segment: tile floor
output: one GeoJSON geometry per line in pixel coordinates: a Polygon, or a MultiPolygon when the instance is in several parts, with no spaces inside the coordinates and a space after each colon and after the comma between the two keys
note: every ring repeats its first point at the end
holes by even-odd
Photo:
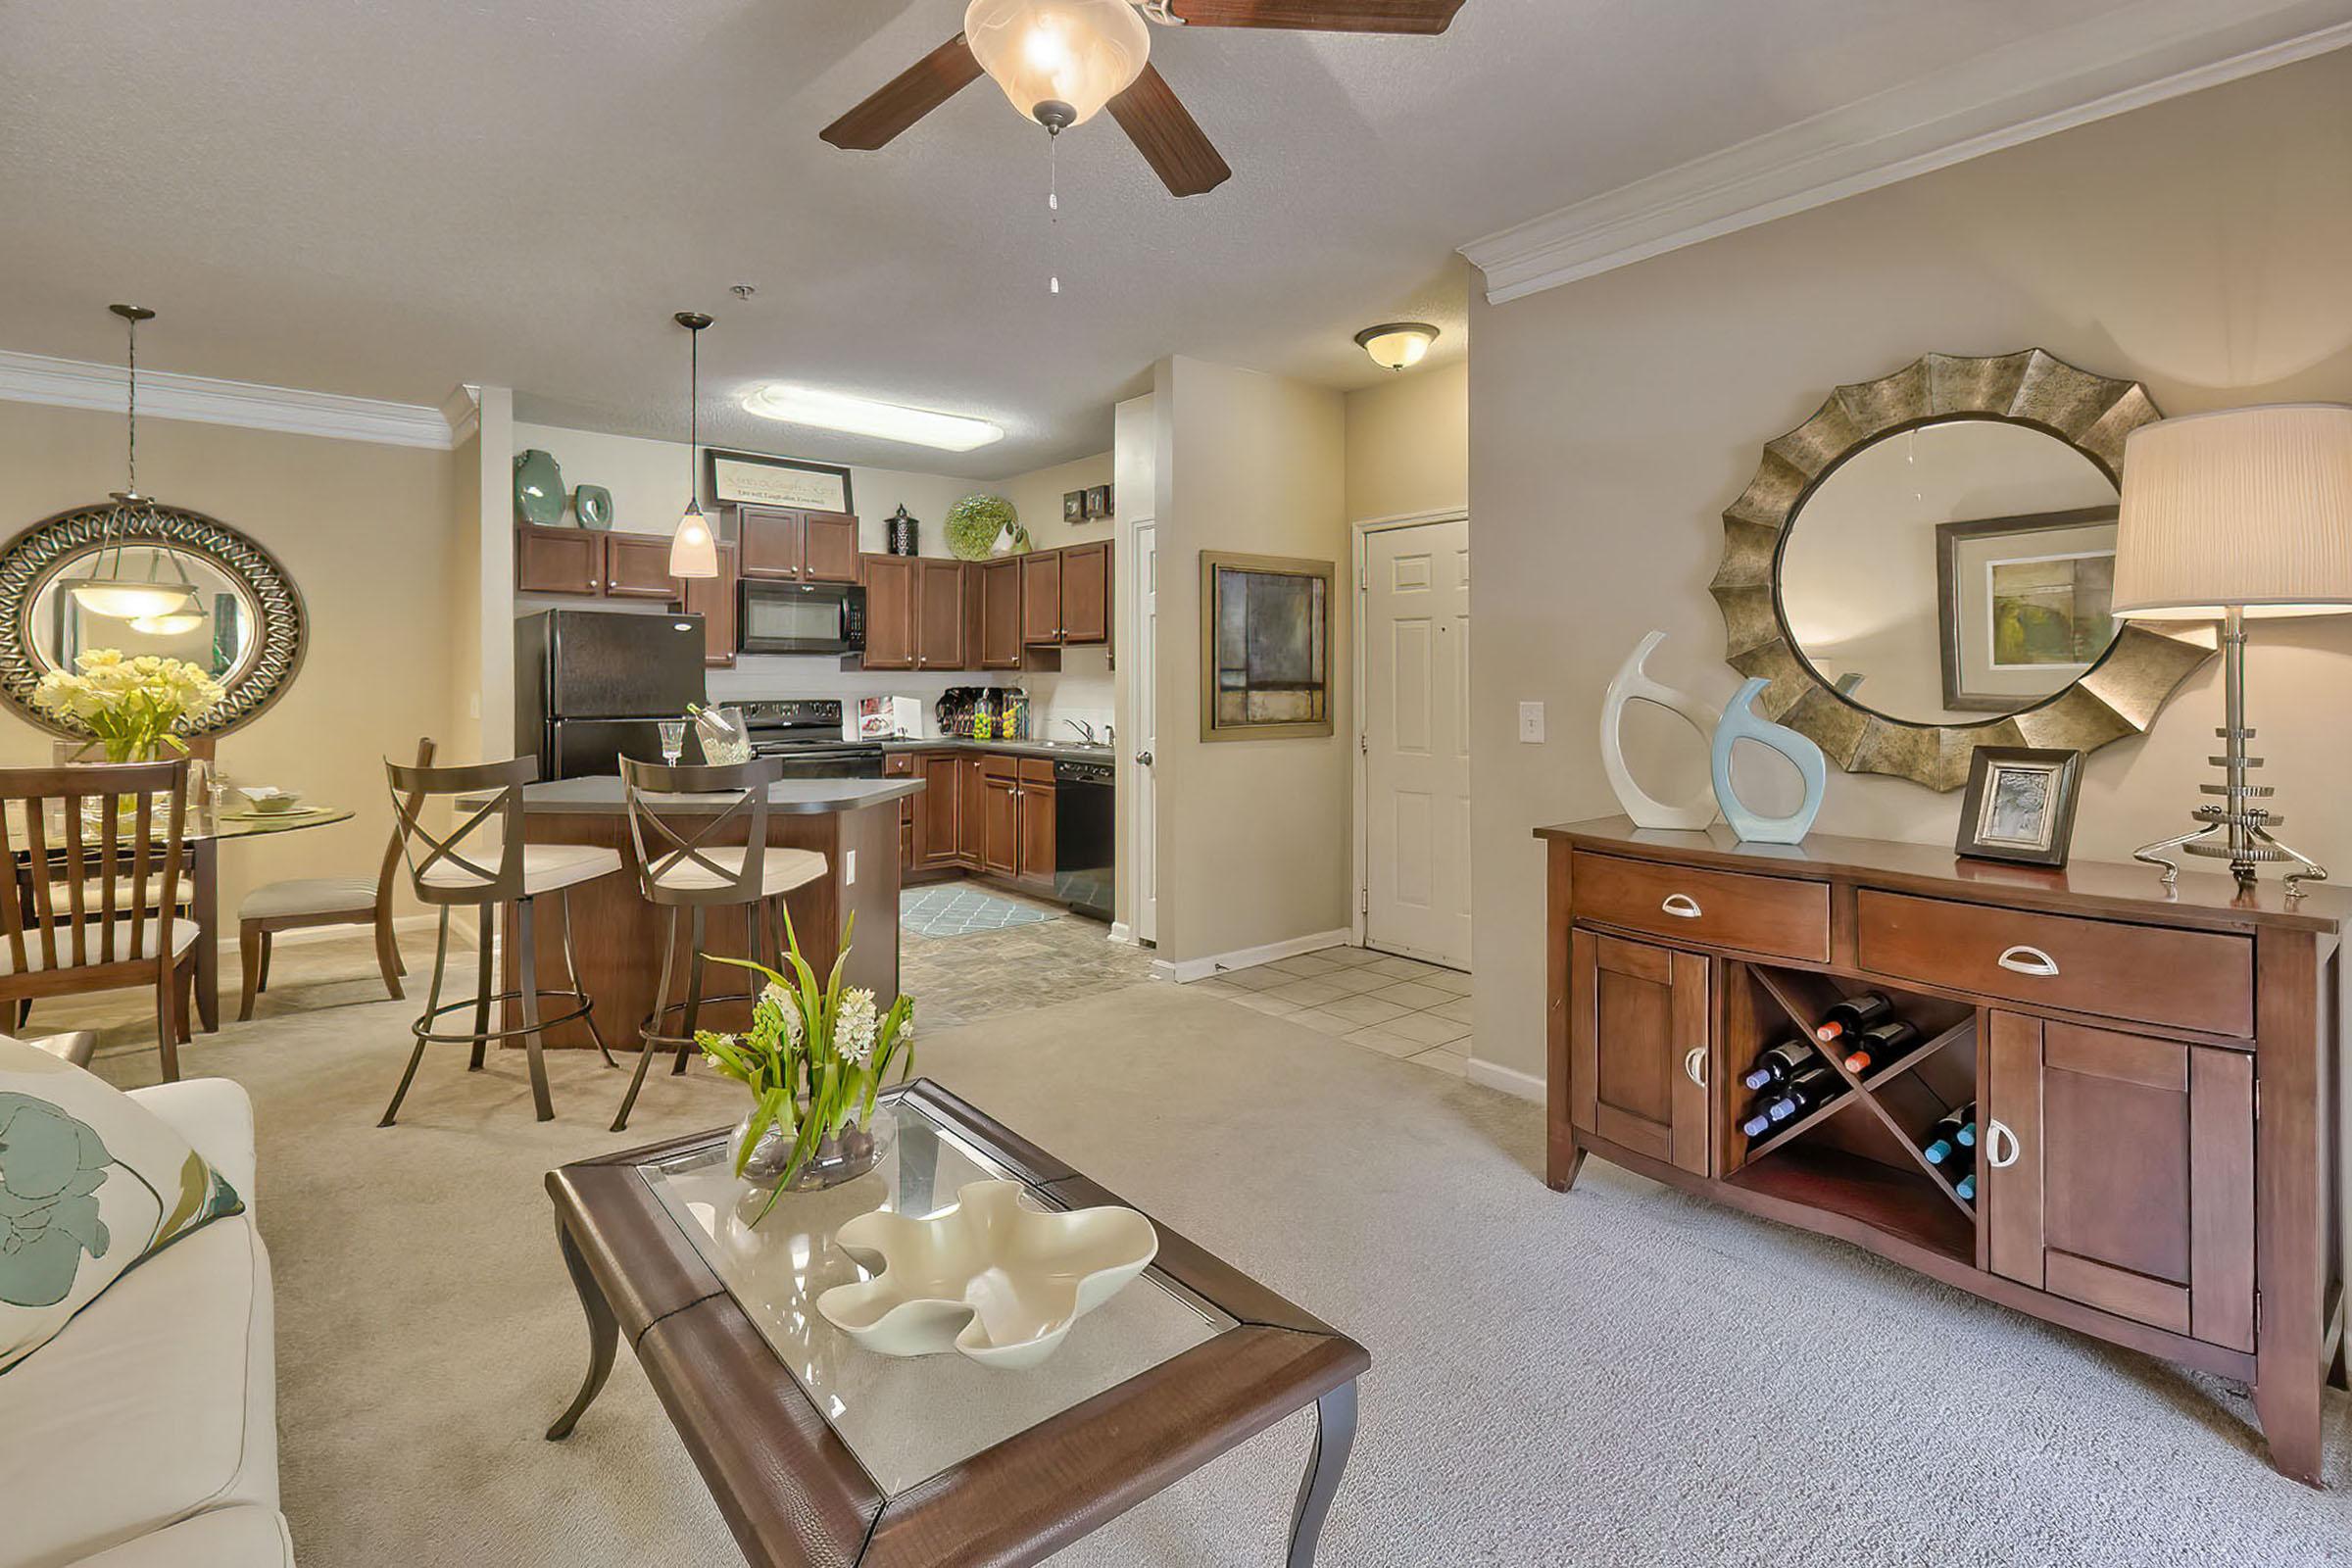
{"type": "Polygon", "coordinates": [[[997,930],[979,930],[949,937],[929,937],[910,926],[902,928],[901,985],[917,999],[920,1027],[935,1029],[1154,981],[1150,951],[1108,941],[1103,924],[992,886],[987,897],[1035,908],[1049,917],[997,930]]]}
{"type": "Polygon", "coordinates": [[[1196,981],[1194,988],[1219,994],[1241,1004],[1456,1077],[1465,1075],[1471,1037],[1470,974],[1356,948],[1337,947],[1196,981]]]}

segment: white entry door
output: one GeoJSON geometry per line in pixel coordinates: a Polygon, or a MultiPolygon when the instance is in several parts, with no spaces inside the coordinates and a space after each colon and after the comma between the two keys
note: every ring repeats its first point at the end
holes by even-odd
{"type": "Polygon", "coordinates": [[[1365,938],[1367,946],[1467,969],[1471,963],[1469,693],[1469,524],[1456,520],[1374,531],[1367,535],[1360,633],[1363,650],[1363,757],[1365,795],[1365,938]]]}
{"type": "Polygon", "coordinates": [[[1156,713],[1154,678],[1156,648],[1156,588],[1155,524],[1139,521],[1132,530],[1134,631],[1128,665],[1130,722],[1134,732],[1131,755],[1134,759],[1129,864],[1133,890],[1131,934],[1137,942],[1156,943],[1155,774],[1156,713]]]}

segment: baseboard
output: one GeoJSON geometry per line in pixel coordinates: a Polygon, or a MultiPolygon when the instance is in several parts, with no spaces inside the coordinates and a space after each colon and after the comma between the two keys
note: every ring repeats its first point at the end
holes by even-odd
{"type": "Polygon", "coordinates": [[[1124,921],[1113,921],[1108,931],[1108,940],[1123,945],[1135,946],[1133,937],[1128,923],[1124,921]]]}
{"type": "Polygon", "coordinates": [[[1219,972],[1247,968],[1310,952],[1350,943],[1352,934],[1347,927],[1243,950],[1238,950],[1201,958],[1182,960],[1154,960],[1154,970],[1162,977],[1182,984],[1212,977],[1219,972]]]}
{"type": "Polygon", "coordinates": [[[1547,1086],[1544,1078],[1489,1062],[1473,1055],[1466,1064],[1466,1075],[1468,1080],[1520,1099],[1540,1103],[1547,1103],[1547,1086]]]}

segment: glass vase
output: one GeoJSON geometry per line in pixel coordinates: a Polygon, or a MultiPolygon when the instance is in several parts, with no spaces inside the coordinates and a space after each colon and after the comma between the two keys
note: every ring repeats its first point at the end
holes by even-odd
{"type": "MultiPolygon", "coordinates": [[[[748,1159],[741,1160],[741,1179],[748,1185],[764,1190],[782,1186],[786,1192],[817,1191],[836,1187],[872,1171],[892,1145],[895,1120],[877,1108],[877,1126],[869,1129],[853,1120],[836,1133],[821,1138],[803,1166],[785,1180],[795,1143],[794,1137],[773,1124],[764,1130],[748,1159]]],[[[729,1136],[728,1152],[731,1161],[739,1157],[753,1118],[748,1112],[729,1136]]]]}

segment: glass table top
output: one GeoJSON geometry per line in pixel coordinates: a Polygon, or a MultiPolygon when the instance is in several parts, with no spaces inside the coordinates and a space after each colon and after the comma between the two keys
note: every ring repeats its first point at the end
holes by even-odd
{"type": "MultiPolygon", "coordinates": [[[[822,1318],[813,1303],[826,1289],[867,1277],[831,1240],[842,1223],[876,1208],[928,1217],[956,1205],[957,1189],[970,1182],[1021,1178],[919,1103],[892,1100],[896,1136],[873,1172],[826,1192],[784,1194],[755,1230],[751,1224],[767,1195],[750,1191],[732,1176],[723,1141],[635,1167],[672,1219],[881,1490],[895,1496],[948,1468],[1234,1328],[1235,1321],[1153,1269],[1078,1322],[1052,1358],[1027,1371],[991,1370],[955,1353],[907,1359],[861,1348],[822,1318]]],[[[1065,1207],[1027,1183],[1025,1200],[1043,1210],[1065,1207]]]]}

